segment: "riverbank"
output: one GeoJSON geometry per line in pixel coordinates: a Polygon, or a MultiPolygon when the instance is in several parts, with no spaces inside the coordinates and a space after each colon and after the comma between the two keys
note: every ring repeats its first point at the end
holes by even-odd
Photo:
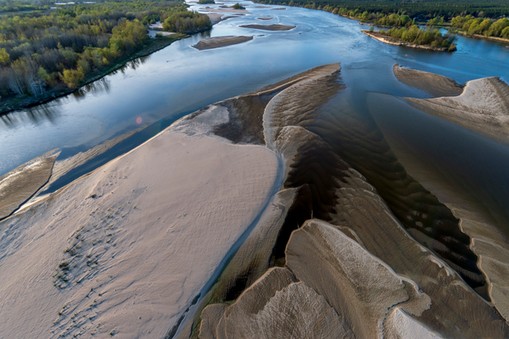
{"type": "Polygon", "coordinates": [[[448,48],[434,47],[427,45],[421,45],[409,43],[398,39],[392,38],[391,36],[377,32],[365,30],[362,30],[362,32],[370,37],[386,44],[405,47],[419,49],[434,51],[441,52],[451,52],[455,51],[448,48]]]}
{"type": "MultiPolygon", "coordinates": [[[[498,37],[487,36],[479,34],[476,34],[470,35],[463,31],[454,31],[454,33],[459,34],[466,37],[471,38],[482,40],[486,40],[495,42],[499,42],[504,44],[509,45],[509,39],[502,38],[498,37]]],[[[508,47],[509,47],[509,46],[505,46],[508,47]]]]}
{"type": "Polygon", "coordinates": [[[143,48],[132,55],[121,59],[117,62],[109,67],[97,73],[93,74],[82,83],[78,88],[72,89],[53,90],[45,92],[43,96],[37,97],[28,96],[23,98],[15,98],[2,100],[0,104],[0,115],[2,115],[14,111],[29,108],[40,105],[61,97],[77,92],[83,87],[94,82],[123,67],[129,62],[139,58],[145,57],[160,50],[181,39],[187,37],[187,35],[177,33],[170,36],[158,37],[150,39],[150,43],[143,48]]]}

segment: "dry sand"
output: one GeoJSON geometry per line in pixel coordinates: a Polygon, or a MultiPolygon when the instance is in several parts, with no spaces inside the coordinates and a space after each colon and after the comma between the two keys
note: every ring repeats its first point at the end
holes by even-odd
{"type": "Polygon", "coordinates": [[[463,90],[463,86],[460,85],[453,80],[436,74],[403,67],[396,64],[393,67],[394,74],[398,80],[408,85],[422,90],[434,96],[456,96],[461,94],[463,90]]]}
{"type": "MultiPolygon", "coordinates": [[[[182,121],[127,154],[81,178],[18,215],[5,220],[0,226],[3,232],[0,242],[0,321],[0,333],[7,338],[27,338],[83,335],[88,337],[95,334],[102,337],[117,334],[122,337],[162,337],[172,328],[203,286],[230,248],[266,205],[276,180],[277,160],[273,152],[261,146],[234,145],[224,139],[208,135],[208,129],[198,130],[192,121],[182,121]]],[[[212,128],[215,122],[228,122],[228,116],[212,115],[206,111],[200,117],[203,125],[212,128]]]]}
{"type": "Polygon", "coordinates": [[[246,25],[242,25],[239,27],[248,28],[261,30],[274,31],[287,31],[292,29],[296,27],[296,26],[289,25],[275,24],[266,25],[254,24],[250,24],[246,25]]]}
{"type": "Polygon", "coordinates": [[[254,36],[223,36],[219,37],[214,37],[201,40],[196,44],[192,46],[199,50],[213,49],[233,45],[238,44],[252,40],[254,36]]]}
{"type": "Polygon", "coordinates": [[[430,114],[438,116],[453,122],[461,126],[505,143],[509,143],[509,86],[498,78],[494,77],[468,81],[461,95],[453,97],[444,97],[429,99],[425,99],[407,98],[408,101],[417,108],[430,114]]]}

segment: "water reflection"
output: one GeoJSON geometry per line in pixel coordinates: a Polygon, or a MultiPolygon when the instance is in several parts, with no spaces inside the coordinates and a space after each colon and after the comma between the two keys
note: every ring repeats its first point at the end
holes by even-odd
{"type": "Polygon", "coordinates": [[[106,77],[103,77],[103,78],[88,84],[82,87],[72,94],[74,98],[78,100],[78,101],[85,98],[87,94],[94,94],[96,95],[105,92],[105,93],[109,93],[111,88],[111,84],[110,80],[106,77]]]}
{"type": "Polygon", "coordinates": [[[49,103],[43,104],[21,111],[13,112],[0,116],[0,128],[7,129],[11,129],[29,123],[35,125],[39,125],[44,122],[48,122],[55,124],[61,113],[60,99],[54,101],[49,103]]]}

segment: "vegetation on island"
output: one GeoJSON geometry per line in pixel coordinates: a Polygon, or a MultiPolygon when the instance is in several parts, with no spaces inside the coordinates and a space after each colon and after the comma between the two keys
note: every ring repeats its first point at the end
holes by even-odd
{"type": "Polygon", "coordinates": [[[209,18],[205,15],[189,12],[185,3],[173,0],[150,1],[142,0],[128,0],[119,2],[111,1],[61,6],[55,9],[42,12],[34,11],[0,16],[0,111],[7,111],[46,100],[53,97],[67,93],[88,82],[112,71],[134,57],[146,55],[175,41],[176,37],[149,39],[147,32],[147,25],[161,20],[166,27],[171,27],[171,31],[187,34],[210,29],[211,25],[209,18]]]}
{"type": "Polygon", "coordinates": [[[441,34],[438,29],[430,27],[421,30],[416,24],[404,27],[394,27],[388,30],[380,31],[378,33],[408,44],[411,45],[424,46],[434,50],[440,50],[452,52],[457,49],[453,42],[455,37],[441,34]]]}
{"type": "Polygon", "coordinates": [[[233,5],[232,8],[238,10],[243,10],[246,8],[239,3],[237,3],[233,5]]]}
{"type": "Polygon", "coordinates": [[[215,4],[215,1],[213,0],[199,0],[198,3],[201,4],[215,4]]]}
{"type": "Polygon", "coordinates": [[[164,21],[163,25],[163,29],[167,31],[184,33],[187,34],[191,34],[208,30],[210,30],[212,26],[211,22],[208,16],[194,12],[186,11],[177,11],[170,14],[164,21]]]}
{"type": "Polygon", "coordinates": [[[377,33],[382,34],[412,45],[428,46],[433,49],[447,50],[451,51],[455,50],[452,36],[444,35],[434,27],[443,26],[451,26],[451,31],[470,36],[504,39],[509,39],[509,3],[502,0],[492,0],[488,4],[487,0],[474,0],[467,2],[456,0],[418,0],[414,2],[395,2],[387,0],[372,1],[360,0],[317,0],[312,2],[305,0],[257,0],[259,2],[277,5],[285,5],[296,6],[327,11],[336,14],[354,19],[377,26],[391,28],[377,33]],[[428,26],[421,29],[417,24],[428,26]]]}

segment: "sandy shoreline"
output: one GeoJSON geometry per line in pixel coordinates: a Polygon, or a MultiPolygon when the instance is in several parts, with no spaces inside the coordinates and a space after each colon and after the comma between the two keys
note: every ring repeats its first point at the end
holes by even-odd
{"type": "Polygon", "coordinates": [[[252,40],[254,36],[222,36],[218,37],[214,37],[201,40],[196,44],[192,46],[199,50],[203,50],[212,49],[229,46],[238,44],[252,40]]]}

